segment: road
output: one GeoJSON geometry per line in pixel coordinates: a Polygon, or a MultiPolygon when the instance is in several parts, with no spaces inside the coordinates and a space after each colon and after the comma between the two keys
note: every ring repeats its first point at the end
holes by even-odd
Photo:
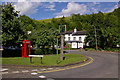
{"type": "MultiPolygon", "coordinates": [[[[80,50],[73,50],[73,51],[70,51],[70,53],[72,53],[72,54],[83,54],[90,57],[92,57],[94,60],[91,64],[88,64],[89,65],[83,66],[83,67],[79,67],[79,68],[73,68],[73,69],[63,70],[64,71],[50,72],[50,73],[38,73],[36,75],[32,75],[31,72],[27,72],[27,70],[29,71],[34,69],[36,69],[36,68],[24,68],[26,70],[26,72],[24,71],[24,73],[20,73],[18,72],[18,73],[14,73],[13,75],[12,73],[6,73],[2,75],[3,78],[40,78],[41,75],[46,77],[46,78],[118,78],[118,53],[110,53],[110,52],[96,52],[96,51],[80,51],[80,50]],[[26,69],[28,69],[26,70],[26,69]]],[[[5,67],[3,66],[3,68],[8,68],[9,70],[16,70],[16,71],[23,70],[23,68],[5,67]]],[[[39,70],[39,68],[37,68],[39,70]]],[[[69,52],[69,51],[68,52],[69,52]]]]}

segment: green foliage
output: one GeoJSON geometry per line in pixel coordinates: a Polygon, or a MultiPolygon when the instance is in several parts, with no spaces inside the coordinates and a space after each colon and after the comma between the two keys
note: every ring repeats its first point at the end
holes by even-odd
{"type": "Polygon", "coordinates": [[[92,48],[85,48],[85,52],[86,51],[90,50],[88,51],[94,51],[96,49],[92,48]]]}
{"type": "Polygon", "coordinates": [[[11,2],[10,4],[4,5],[2,7],[2,41],[4,46],[13,45],[14,45],[18,42],[20,41],[20,40],[23,36],[22,32],[23,34],[23,32],[21,28],[21,24],[19,20],[18,19],[18,11],[15,11],[14,8],[13,9],[11,2]]]}
{"type": "Polygon", "coordinates": [[[33,53],[32,51],[32,54],[40,55],[44,54],[43,53],[41,49],[35,49],[33,53]]]}
{"type": "Polygon", "coordinates": [[[71,49],[71,44],[66,44],[65,47],[69,49],[70,47],[71,49]]]}

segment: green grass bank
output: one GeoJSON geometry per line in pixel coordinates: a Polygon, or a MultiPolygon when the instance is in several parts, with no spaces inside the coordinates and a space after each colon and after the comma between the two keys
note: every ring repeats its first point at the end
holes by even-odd
{"type": "Polygon", "coordinates": [[[10,57],[2,58],[2,64],[5,65],[3,64],[14,65],[32,65],[47,66],[62,66],[74,63],[82,62],[83,60],[87,60],[87,59],[84,55],[78,54],[66,54],[62,55],[65,57],[65,60],[61,61],[60,59],[60,55],[59,53],[58,60],[59,63],[57,65],[57,60],[56,62],[57,56],[55,55],[44,55],[43,60],[43,64],[40,63],[40,58],[38,57],[33,57],[32,59],[32,63],[30,63],[30,58],[15,57],[10,57]]]}

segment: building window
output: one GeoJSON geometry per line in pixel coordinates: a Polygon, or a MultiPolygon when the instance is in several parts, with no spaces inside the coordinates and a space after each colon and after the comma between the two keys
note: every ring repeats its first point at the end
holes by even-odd
{"type": "Polygon", "coordinates": [[[73,46],[76,46],[76,44],[73,44],[73,46]]]}
{"type": "Polygon", "coordinates": [[[81,41],[81,37],[79,37],[79,41],[81,41]]]}
{"type": "Polygon", "coordinates": [[[68,37],[69,42],[70,41],[70,37],[68,37]]]}
{"type": "Polygon", "coordinates": [[[76,37],[73,37],[74,42],[76,39],[76,37]]]}

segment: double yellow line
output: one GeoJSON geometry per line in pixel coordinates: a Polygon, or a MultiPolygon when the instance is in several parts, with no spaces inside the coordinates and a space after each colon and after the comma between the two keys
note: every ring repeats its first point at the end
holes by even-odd
{"type": "Polygon", "coordinates": [[[88,57],[90,58],[90,61],[84,64],[78,66],[70,67],[62,69],[54,70],[49,71],[39,72],[37,73],[46,73],[53,72],[66,70],[76,68],[84,66],[90,64],[94,61],[92,57],[88,57]]]}

